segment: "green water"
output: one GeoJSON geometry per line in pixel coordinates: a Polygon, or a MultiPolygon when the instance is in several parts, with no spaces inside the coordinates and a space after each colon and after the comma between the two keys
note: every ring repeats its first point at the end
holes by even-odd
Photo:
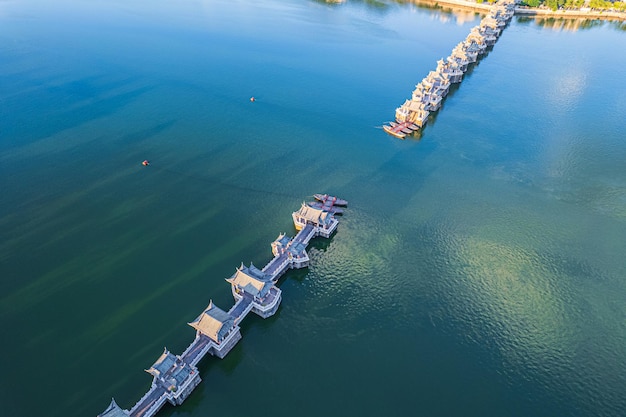
{"type": "Polygon", "coordinates": [[[3,331],[0,412],[2,416],[96,416],[114,399],[128,409],[147,391],[152,377],[145,373],[165,347],[180,354],[195,336],[188,323],[212,300],[225,311],[234,303],[226,279],[242,261],[261,266],[271,259],[270,243],[281,231],[294,235],[290,214],[315,192],[328,192],[351,202],[334,238],[313,242],[309,269],[289,273],[281,284],[284,299],[277,315],[267,320],[249,316],[242,327],[243,338],[224,361],[209,357],[199,364],[203,382],[182,407],[165,406],[159,416],[336,416],[413,415],[436,416],[620,416],[626,408],[626,144],[624,137],[626,106],[626,34],[618,25],[606,23],[575,31],[515,18],[493,49],[468,73],[418,139],[396,140],[379,129],[419,82],[481,19],[477,14],[453,15],[406,4],[351,1],[336,6],[305,0],[44,2],[0,1],[0,324],[3,331]]]}

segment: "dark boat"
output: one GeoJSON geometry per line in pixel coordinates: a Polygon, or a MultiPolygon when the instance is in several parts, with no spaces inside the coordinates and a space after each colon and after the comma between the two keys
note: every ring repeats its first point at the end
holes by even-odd
{"type": "Polygon", "coordinates": [[[326,194],[314,194],[314,198],[319,201],[323,203],[331,202],[333,204],[331,205],[340,206],[347,206],[348,202],[345,200],[326,194]]]}

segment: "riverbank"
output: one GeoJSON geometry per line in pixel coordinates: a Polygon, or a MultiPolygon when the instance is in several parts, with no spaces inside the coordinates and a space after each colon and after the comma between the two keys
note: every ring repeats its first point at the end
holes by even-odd
{"type": "Polygon", "coordinates": [[[568,19],[580,19],[578,18],[590,19],[613,20],[626,21],[626,13],[602,11],[582,10],[561,10],[553,11],[549,9],[545,9],[522,7],[515,7],[515,15],[546,17],[568,19]]]}
{"type": "Polygon", "coordinates": [[[473,1],[461,0],[444,0],[440,1],[434,0],[414,0],[413,3],[419,5],[431,7],[448,7],[458,9],[470,10],[474,11],[487,13],[491,7],[491,3],[477,3],[473,1]]]}
{"type": "MultiPolygon", "coordinates": [[[[626,13],[605,11],[583,10],[559,10],[555,11],[548,9],[517,6],[515,9],[515,14],[531,17],[537,16],[542,17],[547,17],[567,19],[577,19],[581,18],[595,20],[593,19],[626,21],[626,13]]],[[[413,3],[420,5],[446,7],[468,10],[472,10],[480,13],[489,11],[491,3],[478,3],[473,1],[463,0],[418,0],[413,3]]]]}

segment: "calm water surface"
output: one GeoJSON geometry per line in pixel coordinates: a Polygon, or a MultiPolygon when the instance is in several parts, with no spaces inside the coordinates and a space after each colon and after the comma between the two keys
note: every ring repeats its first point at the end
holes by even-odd
{"type": "Polygon", "coordinates": [[[353,1],[337,6],[306,0],[61,1],[0,1],[0,325],[3,331],[0,414],[4,416],[96,416],[114,396],[121,407],[130,408],[148,388],[152,377],[144,373],[166,347],[180,354],[195,335],[187,324],[212,300],[225,310],[233,304],[226,279],[242,261],[263,265],[271,258],[269,243],[282,231],[294,234],[290,213],[315,192],[330,192],[351,201],[334,239],[314,242],[310,269],[289,273],[282,284],[284,299],[278,315],[266,320],[249,316],[242,328],[243,339],[224,361],[208,357],[200,364],[203,382],[182,407],[165,406],[160,416],[349,416],[408,415],[441,416],[621,416],[626,408],[626,147],[624,134],[626,107],[626,32],[609,23],[577,30],[571,25],[514,20],[488,55],[469,72],[419,138],[395,140],[380,129],[415,86],[478,23],[480,15],[454,15],[397,3],[353,1]]]}

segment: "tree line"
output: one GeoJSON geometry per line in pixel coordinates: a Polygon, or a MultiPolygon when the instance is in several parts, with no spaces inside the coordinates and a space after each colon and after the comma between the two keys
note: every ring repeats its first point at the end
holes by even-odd
{"type": "Polygon", "coordinates": [[[544,6],[554,11],[561,9],[572,9],[576,10],[587,7],[593,10],[602,11],[613,11],[626,12],[626,2],[622,1],[598,0],[525,0],[520,4],[532,7],[544,6]]]}

